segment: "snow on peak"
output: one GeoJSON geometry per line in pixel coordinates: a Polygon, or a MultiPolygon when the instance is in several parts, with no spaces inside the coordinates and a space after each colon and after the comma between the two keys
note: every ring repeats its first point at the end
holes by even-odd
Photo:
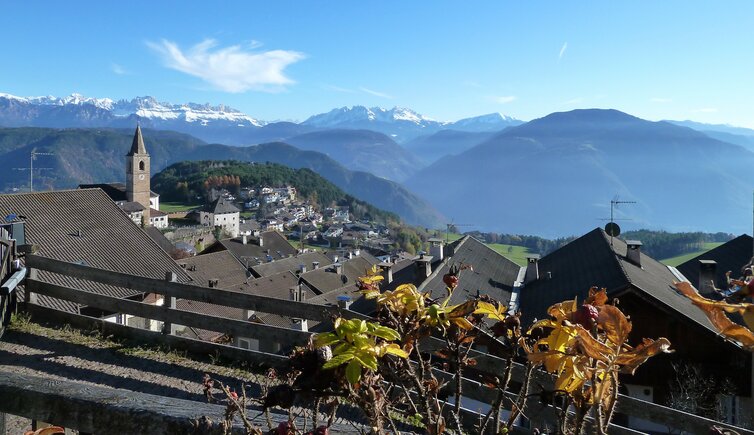
{"type": "Polygon", "coordinates": [[[332,127],[340,125],[345,125],[364,122],[369,123],[379,122],[380,123],[412,123],[422,127],[426,124],[436,122],[429,118],[424,116],[408,108],[396,107],[389,109],[378,107],[353,106],[351,107],[343,107],[334,109],[326,113],[315,115],[307,119],[304,123],[310,125],[321,127],[332,127]]]}

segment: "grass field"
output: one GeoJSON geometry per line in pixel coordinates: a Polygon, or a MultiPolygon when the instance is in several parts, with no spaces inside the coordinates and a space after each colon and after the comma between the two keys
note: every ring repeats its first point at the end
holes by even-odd
{"type": "Polygon", "coordinates": [[[695,257],[716,247],[723,244],[719,242],[709,242],[704,244],[704,249],[694,252],[670,258],[661,260],[662,263],[671,266],[675,267],[695,257]]]}
{"type": "Polygon", "coordinates": [[[187,204],[175,202],[160,202],[160,211],[167,213],[186,211],[190,210],[198,206],[200,204],[187,204]]]}
{"type": "Polygon", "coordinates": [[[491,248],[514,262],[520,266],[525,266],[527,263],[526,256],[529,252],[528,248],[520,246],[501,244],[486,244],[491,248]]]}

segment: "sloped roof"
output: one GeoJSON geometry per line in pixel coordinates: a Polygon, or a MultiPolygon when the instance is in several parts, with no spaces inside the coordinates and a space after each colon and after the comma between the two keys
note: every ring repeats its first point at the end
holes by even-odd
{"type": "Polygon", "coordinates": [[[175,251],[175,247],[170,240],[167,239],[161,231],[157,227],[150,226],[143,228],[143,229],[152,240],[160,246],[163,250],[169,254],[171,254],[175,251]]]}
{"type": "Polygon", "coordinates": [[[339,263],[343,269],[339,275],[334,270],[334,265],[313,270],[300,275],[300,278],[311,288],[319,294],[326,293],[346,286],[355,284],[360,276],[361,276],[376,263],[372,263],[366,258],[361,256],[339,263]]]}
{"type": "MultiPolygon", "coordinates": [[[[100,189],[69,190],[0,195],[0,216],[14,213],[26,216],[26,242],[39,246],[38,255],[68,262],[84,264],[97,268],[164,280],[167,271],[176,273],[178,282],[188,283],[191,279],[172,259],[169,255],[140,228],[100,189]]],[[[53,283],[122,298],[136,296],[141,293],[134,290],[106,285],[41,271],[39,279],[53,283]]],[[[75,312],[79,309],[72,303],[40,296],[40,303],[55,308],[75,312]]]]}
{"type": "MultiPolygon", "coordinates": [[[[114,202],[127,201],[126,184],[121,182],[114,182],[112,183],[86,184],[80,184],[78,189],[90,189],[97,188],[102,189],[114,202]]],[[[158,194],[150,190],[150,197],[153,198],[160,196],[158,194]]]]}
{"type": "Polygon", "coordinates": [[[185,266],[185,271],[192,279],[195,285],[209,287],[209,280],[218,280],[217,287],[230,290],[241,290],[249,275],[244,266],[228,251],[221,251],[214,253],[186,258],[177,261],[179,265],[185,266]]]}
{"type": "Polygon", "coordinates": [[[290,244],[283,235],[275,231],[268,231],[260,234],[263,241],[263,246],[259,246],[257,239],[249,237],[247,244],[243,244],[242,237],[222,240],[217,243],[208,249],[209,252],[223,249],[227,249],[243,263],[247,259],[251,260],[257,258],[266,262],[266,251],[269,250],[270,254],[274,259],[296,254],[298,250],[290,244]],[[280,255],[276,254],[280,251],[280,255]]]}
{"type": "Polygon", "coordinates": [[[223,214],[240,212],[240,210],[229,200],[221,196],[211,203],[205,207],[205,211],[215,214],[223,214]]]}
{"type": "Polygon", "coordinates": [[[332,260],[321,252],[309,252],[290,257],[275,260],[271,262],[259,264],[249,267],[256,276],[267,276],[286,271],[298,271],[301,264],[304,264],[307,270],[313,270],[312,262],[319,262],[319,267],[325,267],[332,264],[332,260]]]}
{"type": "Polygon", "coordinates": [[[138,212],[141,211],[145,210],[145,208],[141,203],[135,202],[129,202],[128,201],[120,203],[120,208],[124,211],[128,213],[138,212]]]}
{"type": "Polygon", "coordinates": [[[637,292],[643,296],[647,296],[668,311],[674,312],[709,330],[714,331],[712,326],[702,312],[674,289],[673,282],[679,280],[668,267],[644,254],[640,254],[641,268],[626,259],[627,245],[623,240],[613,237],[613,246],[610,245],[610,238],[600,227],[581,237],[542,258],[539,262],[539,279],[528,284],[520,290],[520,303],[524,324],[530,323],[533,318],[547,318],[547,308],[553,304],[576,297],[582,302],[587,296],[589,288],[593,286],[606,288],[609,296],[615,296],[627,291],[637,292]]]}
{"type": "Polygon", "coordinates": [[[452,256],[445,259],[426,281],[419,287],[421,291],[429,291],[432,297],[436,299],[444,299],[447,295],[446,287],[442,277],[449,272],[451,266],[455,264],[472,266],[473,270],[468,269],[461,271],[458,285],[453,292],[450,303],[455,304],[461,303],[479,294],[488,295],[497,300],[506,304],[510,301],[512,289],[520,270],[520,266],[473,237],[465,236],[452,249],[452,256]]]}
{"type": "Polygon", "coordinates": [[[736,278],[742,275],[742,268],[751,260],[753,253],[753,245],[754,241],[750,235],[743,234],[715,248],[689,260],[678,266],[677,268],[692,284],[698,288],[699,275],[700,271],[699,264],[699,260],[714,260],[717,264],[715,281],[718,287],[723,287],[726,281],[725,272],[732,271],[732,277],[736,278]]]}

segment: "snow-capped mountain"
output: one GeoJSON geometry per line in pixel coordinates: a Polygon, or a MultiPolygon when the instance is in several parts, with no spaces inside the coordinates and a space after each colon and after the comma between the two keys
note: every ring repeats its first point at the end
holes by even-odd
{"type": "Polygon", "coordinates": [[[509,116],[498,113],[490,113],[492,114],[482,115],[476,117],[466,118],[447,124],[446,128],[457,130],[477,132],[499,131],[507,127],[519,125],[524,122],[509,116]]]}
{"type": "Polygon", "coordinates": [[[315,115],[306,120],[301,124],[319,128],[366,129],[381,132],[390,136],[399,142],[405,142],[419,136],[429,135],[445,129],[479,132],[498,131],[510,126],[522,124],[522,121],[496,113],[463,119],[455,122],[447,122],[437,121],[407,108],[395,107],[391,109],[376,107],[353,106],[334,109],[326,113],[315,115]]]}
{"type": "MultiPolygon", "coordinates": [[[[36,124],[45,124],[43,117],[64,108],[69,110],[76,108],[103,111],[98,118],[118,124],[118,119],[136,118],[143,121],[152,121],[155,127],[159,128],[162,122],[179,120],[189,123],[196,123],[206,126],[213,124],[234,124],[238,126],[260,127],[265,124],[237,110],[224,105],[214,106],[207,104],[188,103],[179,105],[160,102],[149,96],[135,98],[131,100],[123,100],[115,101],[109,98],[91,98],[76,94],[61,98],[52,96],[34,97],[22,97],[6,94],[0,94],[0,108],[9,108],[14,105],[17,111],[21,113],[23,108],[31,109],[25,119],[36,124]]],[[[5,121],[1,114],[0,121],[5,121]]],[[[111,126],[107,123],[100,126],[111,126]]]]}

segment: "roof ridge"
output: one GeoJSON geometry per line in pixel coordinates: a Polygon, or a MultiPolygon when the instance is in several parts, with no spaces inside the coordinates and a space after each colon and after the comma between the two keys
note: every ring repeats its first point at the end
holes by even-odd
{"type": "Polygon", "coordinates": [[[610,246],[607,237],[607,233],[603,229],[598,227],[597,229],[600,231],[602,238],[607,245],[608,243],[608,248],[613,254],[611,257],[616,263],[620,270],[623,276],[626,280],[628,284],[635,285],[632,281],[628,273],[623,265],[621,260],[618,258],[619,254],[615,250],[611,244],[610,246]]]}
{"type": "Polygon", "coordinates": [[[470,237],[474,239],[474,240],[478,242],[486,248],[490,250],[495,254],[503,258],[513,264],[517,266],[519,265],[513,261],[509,258],[508,257],[492,248],[486,243],[473,236],[469,235],[468,237],[470,237]]]}

